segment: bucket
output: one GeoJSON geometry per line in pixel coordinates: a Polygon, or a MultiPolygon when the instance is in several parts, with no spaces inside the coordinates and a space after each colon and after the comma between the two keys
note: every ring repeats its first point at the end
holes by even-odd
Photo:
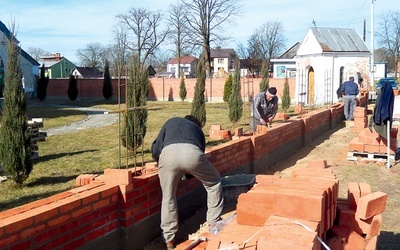
{"type": "Polygon", "coordinates": [[[253,174],[236,174],[238,175],[225,176],[221,178],[221,184],[223,189],[224,197],[224,203],[228,205],[232,205],[237,204],[237,201],[238,197],[241,193],[245,193],[250,190],[253,186],[255,182],[255,175],[253,174]]]}

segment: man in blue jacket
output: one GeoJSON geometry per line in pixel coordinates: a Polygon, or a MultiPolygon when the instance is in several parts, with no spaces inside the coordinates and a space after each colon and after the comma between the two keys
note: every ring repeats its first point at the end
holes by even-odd
{"type": "Polygon", "coordinates": [[[357,101],[357,96],[359,92],[359,88],[357,84],[357,83],[354,82],[354,78],[355,77],[351,76],[348,81],[344,82],[342,86],[342,90],[344,102],[344,113],[346,120],[354,120],[354,116],[353,116],[357,101]]]}
{"type": "Polygon", "coordinates": [[[223,208],[223,196],[220,175],[217,170],[204,154],[206,144],[201,122],[194,116],[188,115],[183,118],[179,117],[175,117],[166,121],[152,145],[151,150],[153,158],[158,161],[158,172],[162,193],[161,216],[161,223],[162,235],[166,244],[168,249],[173,249],[175,242],[175,236],[179,226],[176,194],[179,182],[184,174],[190,174],[201,181],[207,192],[207,212],[206,219],[209,224],[216,222],[221,219],[221,215],[223,208]]]}

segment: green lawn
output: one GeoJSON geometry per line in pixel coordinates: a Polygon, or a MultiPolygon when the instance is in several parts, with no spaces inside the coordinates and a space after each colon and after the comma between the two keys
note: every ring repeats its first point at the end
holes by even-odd
{"type": "MultiPolygon", "coordinates": [[[[121,147],[121,155],[119,152],[118,123],[105,127],[83,130],[77,132],[47,137],[45,141],[39,143],[39,159],[35,160],[33,170],[23,186],[16,186],[13,181],[9,180],[0,184],[1,189],[0,200],[0,211],[15,207],[65,191],[75,187],[75,178],[79,175],[85,173],[97,173],[102,174],[105,168],[118,168],[121,160],[123,169],[126,161],[125,147],[121,147]]],[[[137,166],[141,166],[142,158],[144,162],[152,161],[149,150],[151,143],[157,135],[160,128],[167,119],[176,116],[183,116],[191,112],[191,103],[183,102],[148,102],[148,112],[147,133],[145,137],[143,148],[143,154],[135,159],[129,155],[130,168],[136,160],[137,166]]],[[[86,115],[81,111],[63,106],[54,106],[46,104],[28,105],[28,117],[43,118],[44,122],[44,129],[60,126],[84,119],[86,115]]],[[[211,124],[220,124],[225,129],[235,129],[228,117],[228,105],[224,103],[206,103],[207,121],[203,130],[207,137],[211,124]]],[[[110,104],[102,100],[102,102],[82,103],[82,106],[91,106],[115,111],[124,107],[114,103],[110,104]]],[[[235,126],[243,126],[244,130],[248,130],[248,120],[249,112],[247,106],[243,119],[235,126]]],[[[207,140],[208,147],[222,142],[207,140]]],[[[76,101],[75,106],[80,103],[76,101]]]]}

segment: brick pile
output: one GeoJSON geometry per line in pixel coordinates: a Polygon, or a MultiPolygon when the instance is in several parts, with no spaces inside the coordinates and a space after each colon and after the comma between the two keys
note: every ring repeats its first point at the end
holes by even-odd
{"type": "MultiPolygon", "coordinates": [[[[352,139],[349,144],[349,153],[354,153],[352,154],[357,155],[356,153],[368,154],[371,156],[387,155],[388,141],[384,138],[379,135],[373,128],[369,129],[370,128],[365,128],[359,132],[358,136],[352,139]]],[[[389,150],[390,155],[395,155],[397,148],[397,140],[398,128],[393,127],[390,131],[390,152],[389,150]]],[[[370,157],[368,158],[372,159],[375,157],[370,157]]]]}
{"type": "Polygon", "coordinates": [[[232,138],[231,131],[229,130],[222,129],[222,125],[211,125],[209,132],[209,135],[210,139],[219,140],[231,140],[232,138]]]}
{"type": "MultiPolygon", "coordinates": [[[[250,191],[239,195],[236,209],[237,217],[225,226],[222,231],[215,235],[203,234],[210,240],[194,248],[198,250],[233,249],[324,249],[328,247],[332,249],[375,249],[377,238],[379,234],[382,219],[381,214],[384,210],[386,205],[387,195],[381,192],[372,193],[368,184],[360,183],[349,183],[347,199],[338,197],[339,189],[339,182],[325,160],[315,160],[309,162],[307,168],[293,170],[290,178],[281,178],[269,175],[256,175],[256,183],[250,191]]],[[[186,241],[177,246],[178,250],[185,249],[191,242],[186,241]]]]}
{"type": "Polygon", "coordinates": [[[363,129],[368,127],[367,109],[366,107],[362,107],[356,106],[353,114],[354,120],[353,132],[358,133],[363,130],[363,129]]]}
{"type": "Polygon", "coordinates": [[[31,159],[38,159],[39,157],[39,147],[38,142],[41,141],[45,141],[45,137],[48,135],[44,132],[41,132],[40,129],[44,126],[42,118],[33,118],[29,120],[28,120],[27,124],[28,124],[30,134],[32,143],[32,150],[31,159]]]}

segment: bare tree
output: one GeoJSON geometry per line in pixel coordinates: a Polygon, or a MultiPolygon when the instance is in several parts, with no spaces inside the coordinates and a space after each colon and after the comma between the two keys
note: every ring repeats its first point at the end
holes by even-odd
{"type": "Polygon", "coordinates": [[[185,6],[187,11],[186,18],[189,25],[193,33],[192,40],[196,46],[200,46],[205,54],[206,71],[208,76],[210,75],[210,58],[211,42],[216,44],[219,42],[225,41],[230,38],[223,36],[223,24],[234,21],[233,18],[241,13],[240,10],[240,0],[181,0],[185,6]]]}
{"type": "Polygon", "coordinates": [[[111,71],[115,73],[112,74],[120,77],[126,73],[122,70],[128,65],[129,61],[128,59],[131,53],[128,48],[128,30],[126,26],[118,22],[113,28],[113,35],[114,43],[107,47],[107,57],[111,64],[111,71]]]}
{"type": "Polygon", "coordinates": [[[155,12],[142,8],[132,8],[125,14],[118,14],[116,17],[120,23],[126,26],[128,32],[128,40],[126,44],[127,48],[132,51],[137,59],[139,64],[143,67],[145,63],[147,58],[154,53],[157,48],[166,38],[168,31],[164,30],[165,31],[160,30],[160,26],[162,22],[162,14],[159,12],[155,12]],[[129,38],[129,35],[133,36],[129,38]],[[130,31],[132,34],[129,34],[130,31]]]}
{"type": "Polygon", "coordinates": [[[393,70],[395,74],[395,78],[397,79],[397,64],[400,59],[400,11],[389,11],[382,14],[380,18],[381,18],[379,23],[380,27],[376,33],[378,39],[378,43],[386,56],[388,60],[388,66],[393,70]]]}
{"type": "Polygon", "coordinates": [[[76,54],[80,61],[80,64],[85,66],[102,68],[104,63],[105,49],[103,45],[99,43],[95,42],[96,43],[90,43],[85,46],[85,48],[77,50],[76,54]]]}
{"type": "Polygon", "coordinates": [[[186,18],[186,12],[183,4],[172,4],[170,7],[169,21],[169,25],[171,28],[170,36],[169,37],[171,41],[176,45],[174,54],[177,58],[178,62],[177,73],[176,77],[179,78],[181,77],[180,63],[183,55],[190,53],[193,49],[193,45],[191,42],[190,35],[188,27],[188,21],[186,18]]]}
{"type": "Polygon", "coordinates": [[[261,58],[262,60],[267,62],[267,66],[269,67],[271,59],[277,57],[281,53],[285,46],[286,38],[284,35],[284,31],[282,23],[278,21],[269,21],[264,24],[256,30],[249,41],[249,47],[253,47],[251,50],[255,57],[261,58]]]}
{"type": "Polygon", "coordinates": [[[46,55],[50,55],[51,53],[42,49],[42,48],[29,47],[27,50],[27,53],[31,56],[37,61],[39,61],[42,57],[46,55]]]}
{"type": "Polygon", "coordinates": [[[253,35],[248,39],[247,44],[247,46],[241,43],[238,44],[237,52],[239,57],[240,59],[241,57],[241,62],[242,66],[249,70],[250,73],[254,76],[259,76],[261,71],[262,63],[262,56],[257,53],[256,45],[255,47],[254,44],[256,42],[255,35],[253,35]]]}

